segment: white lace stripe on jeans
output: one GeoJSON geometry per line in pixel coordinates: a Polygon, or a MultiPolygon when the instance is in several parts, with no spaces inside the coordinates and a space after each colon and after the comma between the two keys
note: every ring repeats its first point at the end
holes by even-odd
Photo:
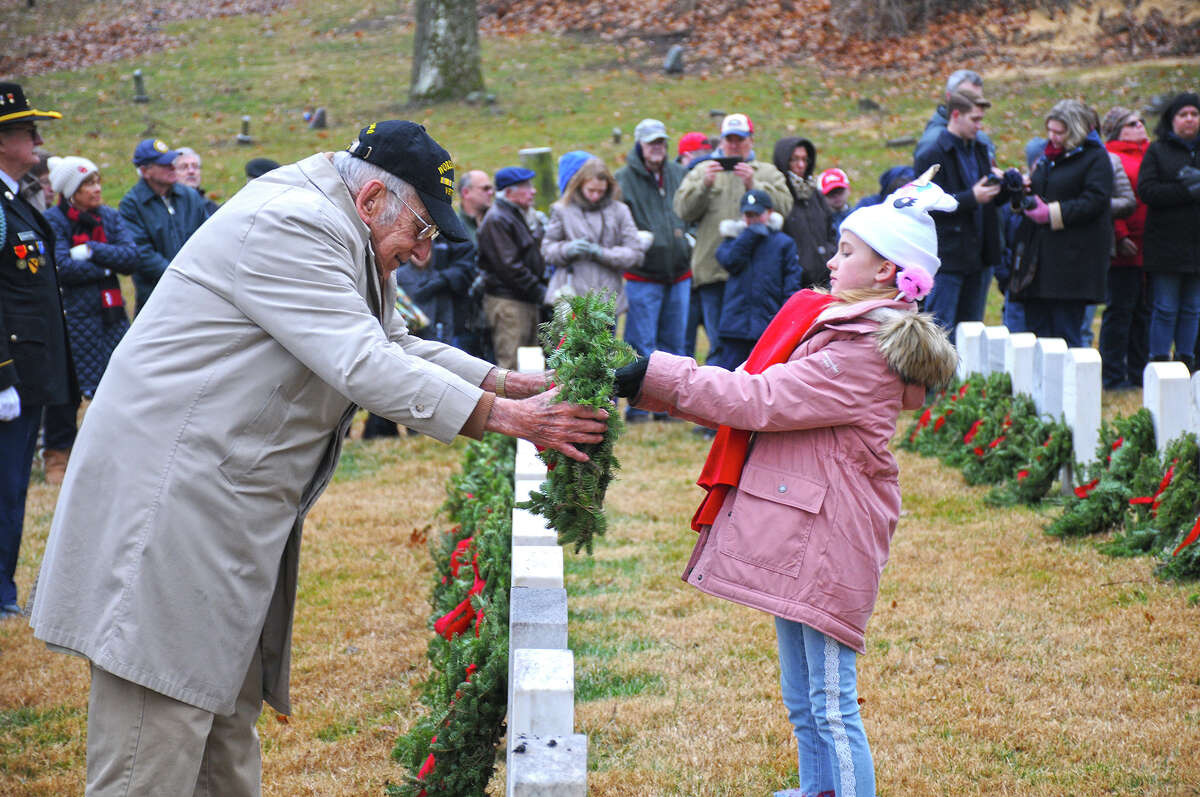
{"type": "Polygon", "coordinates": [[[838,797],[856,797],[855,768],[843,719],[840,700],[839,642],[825,634],[824,645],[824,679],[826,703],[825,712],[832,736],[838,764],[840,786],[838,790],[838,797]]]}

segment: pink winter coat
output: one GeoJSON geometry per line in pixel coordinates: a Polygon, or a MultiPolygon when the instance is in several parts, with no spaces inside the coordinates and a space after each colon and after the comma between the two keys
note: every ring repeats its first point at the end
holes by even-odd
{"type": "Polygon", "coordinates": [[[730,491],[713,526],[704,526],[683,578],[704,592],[803,623],[864,653],[864,630],[876,602],[880,578],[901,507],[897,464],[887,448],[901,410],[920,407],[927,387],[948,381],[957,362],[953,347],[929,317],[915,313],[913,304],[899,300],[830,305],[821,315],[789,359],[757,375],[699,366],[691,359],[654,352],[636,406],[653,411],[666,411],[712,427],[721,424],[756,432],[737,488],[730,491]]]}

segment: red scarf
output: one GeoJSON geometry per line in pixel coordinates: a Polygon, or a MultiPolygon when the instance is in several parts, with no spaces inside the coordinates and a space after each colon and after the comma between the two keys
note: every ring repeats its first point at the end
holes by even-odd
{"type": "Polygon", "coordinates": [[[99,212],[82,212],[72,206],[63,198],[59,203],[70,224],[71,240],[71,246],[92,242],[106,243],[107,239],[99,212]]]}
{"type": "MultiPolygon", "coordinates": [[[[802,290],[793,295],[783,306],[766,328],[751,352],[744,366],[745,373],[760,374],[772,365],[786,362],[822,311],[836,300],[833,296],[809,290],[802,290]]],[[[708,492],[692,519],[692,528],[698,532],[703,525],[713,525],[730,487],[737,487],[748,452],[752,432],[722,425],[719,428],[697,483],[708,492]]]]}
{"type": "Polygon", "coordinates": [[[1065,149],[1056,146],[1052,143],[1048,141],[1044,149],[1044,155],[1048,160],[1053,161],[1065,153],[1065,149]]]}

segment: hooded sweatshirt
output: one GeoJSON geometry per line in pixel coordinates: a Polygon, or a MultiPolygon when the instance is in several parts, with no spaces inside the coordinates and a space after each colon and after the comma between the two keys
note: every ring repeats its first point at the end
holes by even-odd
{"type": "Polygon", "coordinates": [[[772,162],[785,177],[793,200],[792,210],[784,219],[783,231],[795,241],[802,271],[804,288],[827,284],[829,273],[826,263],[833,253],[835,242],[831,220],[832,212],[815,179],[817,155],[815,147],[808,139],[800,137],[785,137],[775,144],[772,162]],[[807,153],[807,167],[803,176],[794,174],[788,169],[791,156],[797,147],[803,147],[807,153]]]}

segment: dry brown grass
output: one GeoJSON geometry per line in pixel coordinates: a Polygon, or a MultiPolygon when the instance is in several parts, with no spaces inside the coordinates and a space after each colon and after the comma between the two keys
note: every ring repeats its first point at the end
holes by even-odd
{"type": "MultiPolygon", "coordinates": [[[[933,461],[901,454],[905,507],[858,673],[864,713],[876,760],[880,794],[1002,795],[1200,794],[1200,674],[1197,587],[1157,583],[1144,560],[1116,560],[1099,555],[1089,542],[1063,544],[1042,535],[1043,516],[1027,509],[997,510],[983,506],[982,494],[933,461]]],[[[577,653],[577,728],[589,735],[592,795],[763,795],[794,781],[793,740],[779,699],[772,623],[765,615],[702,595],[677,580],[695,536],[686,527],[699,492],[692,482],[707,446],[683,424],[632,426],[618,448],[625,467],[609,498],[610,530],[592,560],[568,554],[572,646],[577,653]]],[[[266,795],[357,795],[382,793],[385,782],[400,775],[388,756],[395,738],[415,717],[418,685],[426,673],[428,557],[412,533],[430,523],[459,452],[421,437],[350,445],[352,458],[314,511],[306,530],[293,673],[294,714],[285,725],[270,711],[261,718],[266,795]]],[[[0,794],[61,795],[81,792],[87,679],[84,662],[45,651],[19,622],[0,624],[0,794]],[[21,707],[36,718],[24,727],[12,727],[21,707]]],[[[56,490],[38,483],[31,493],[29,527],[18,579],[27,586],[40,556],[56,490]]]]}

